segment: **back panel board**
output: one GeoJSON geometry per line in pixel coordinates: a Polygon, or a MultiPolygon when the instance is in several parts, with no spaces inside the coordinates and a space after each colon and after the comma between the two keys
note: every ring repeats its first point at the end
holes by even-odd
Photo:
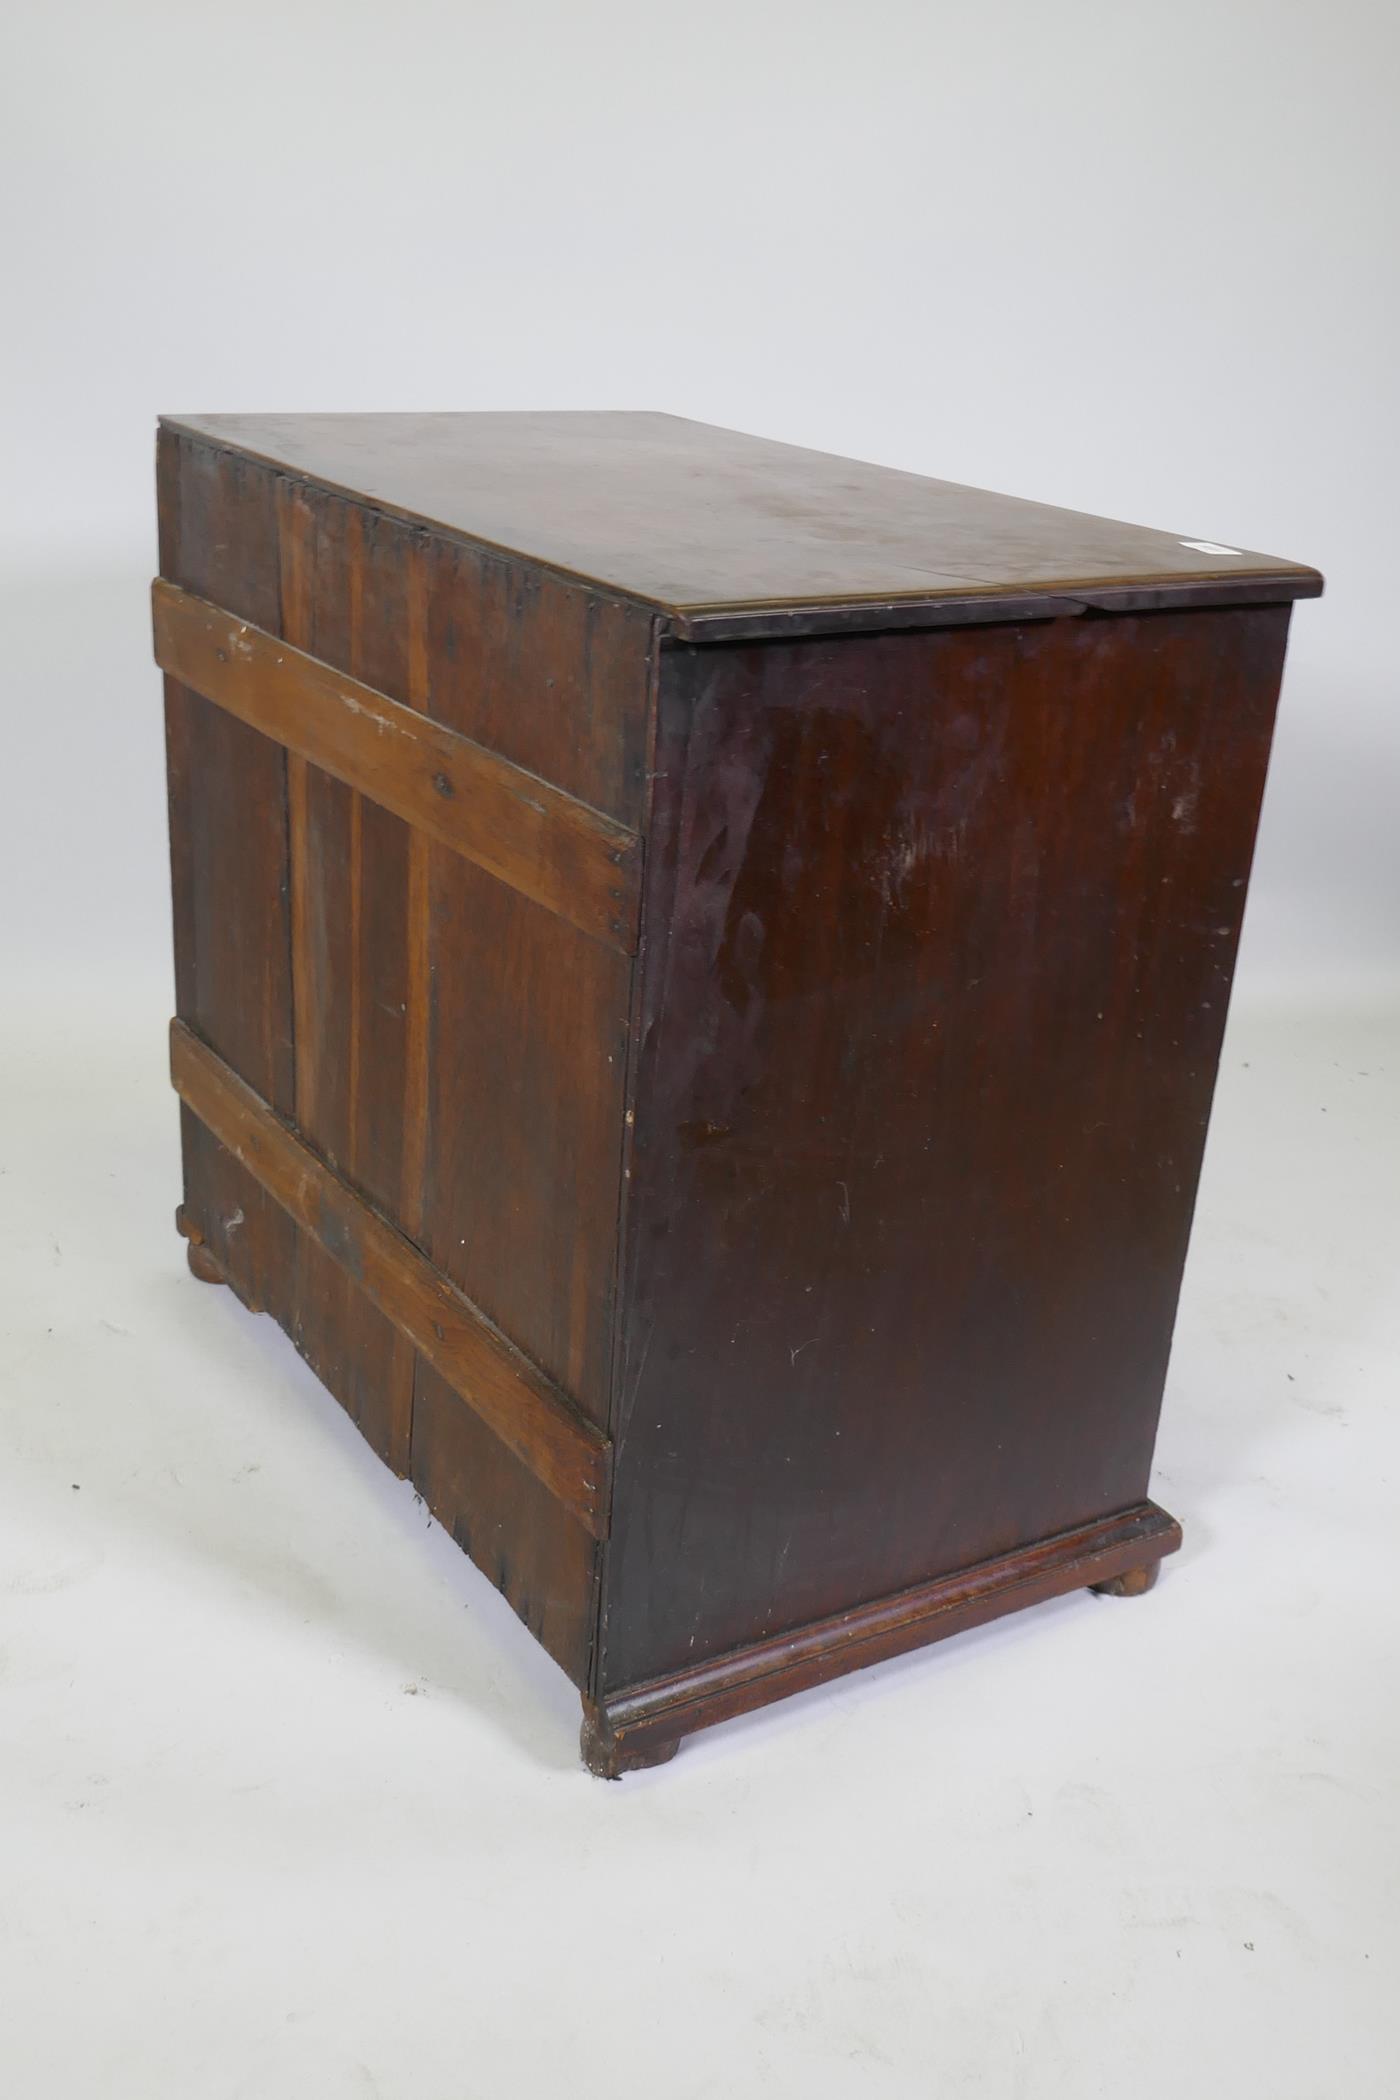
{"type": "MultiPolygon", "coordinates": [[[[608,1421],[631,959],[171,677],[166,679],[179,1016],[595,1423],[608,1421]]],[[[646,613],[409,524],[169,429],[161,438],[162,574],[170,582],[539,776],[606,817],[634,823],[641,807],[652,628],[646,613]]],[[[198,1120],[185,1110],[186,1215],[245,1300],[276,1317],[384,1459],[404,1473],[577,1681],[590,1668],[597,1543],[473,1413],[323,1246],[291,1220],[198,1120]]]]}

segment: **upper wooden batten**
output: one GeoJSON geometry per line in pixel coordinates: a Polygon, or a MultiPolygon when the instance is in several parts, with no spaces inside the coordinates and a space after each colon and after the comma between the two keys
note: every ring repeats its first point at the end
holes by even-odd
{"type": "Polygon", "coordinates": [[[1319,572],[1293,562],[858,462],[663,414],[632,412],[222,415],[162,419],[166,426],[401,517],[573,577],[605,593],[652,606],[671,634],[696,641],[1062,615],[1090,609],[1125,611],[1287,600],[1321,593],[1319,572]]]}

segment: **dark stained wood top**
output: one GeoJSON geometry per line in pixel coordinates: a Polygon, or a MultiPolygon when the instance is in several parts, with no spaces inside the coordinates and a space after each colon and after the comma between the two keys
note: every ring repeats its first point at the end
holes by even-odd
{"type": "Polygon", "coordinates": [[[658,609],[679,636],[698,640],[1025,617],[1075,611],[1268,601],[1318,595],[1323,579],[1305,566],[1185,535],[1146,529],[778,443],[663,414],[612,412],[230,415],[162,419],[221,449],[242,452],[318,485],[359,497],[372,507],[498,548],[658,609]]]}

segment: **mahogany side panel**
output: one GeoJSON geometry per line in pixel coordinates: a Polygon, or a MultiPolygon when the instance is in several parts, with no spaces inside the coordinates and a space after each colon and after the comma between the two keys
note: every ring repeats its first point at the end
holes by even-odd
{"type": "Polygon", "coordinates": [[[1281,672],[1289,610],[1264,607],[703,649],[675,648],[664,671],[646,915],[612,1538],[607,1552],[600,1694],[676,1671],[1113,1515],[1144,1499],[1281,672]]]}

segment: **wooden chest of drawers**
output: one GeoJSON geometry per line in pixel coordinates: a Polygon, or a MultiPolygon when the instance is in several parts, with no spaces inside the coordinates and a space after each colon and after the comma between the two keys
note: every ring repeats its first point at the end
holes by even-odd
{"type": "Polygon", "coordinates": [[[166,679],[176,970],[173,1076],[183,1102],[184,1230],[194,1271],[276,1318],[384,1460],[416,1487],[583,1693],[585,1759],[604,1774],[668,1757],[684,1734],[790,1691],[1073,1587],[1144,1590],[1180,1532],[1147,1497],[1149,1468],[1293,601],[1322,588],[1313,570],[647,414],[205,417],[161,425],[156,651],[166,679]]]}

